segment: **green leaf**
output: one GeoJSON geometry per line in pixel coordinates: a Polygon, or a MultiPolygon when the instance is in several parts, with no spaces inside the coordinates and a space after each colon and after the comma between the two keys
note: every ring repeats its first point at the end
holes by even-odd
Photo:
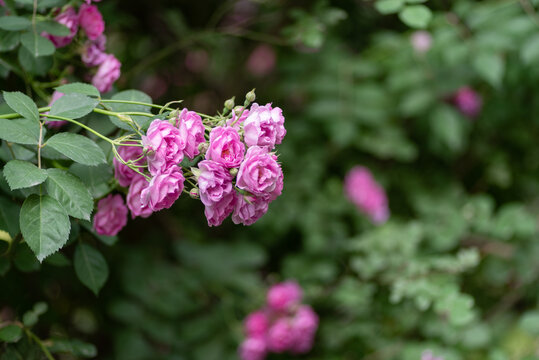
{"type": "Polygon", "coordinates": [[[71,264],[70,260],[63,254],[60,252],[56,252],[45,259],[44,262],[51,265],[59,267],[63,267],[68,266],[71,264]]]}
{"type": "MultiPolygon", "coordinates": [[[[126,90],[116,94],[111,98],[114,100],[125,100],[142,102],[147,103],[152,103],[152,99],[146,94],[140,91],[136,90],[126,90]]],[[[106,103],[113,111],[118,112],[150,112],[150,107],[141,105],[137,105],[117,103],[106,103]]],[[[117,117],[113,116],[109,116],[109,118],[117,127],[128,130],[132,130],[130,126],[120,121],[117,117]]],[[[143,116],[132,116],[132,118],[137,124],[141,125],[145,123],[148,118],[143,116]]]]}
{"type": "Polygon", "coordinates": [[[16,268],[22,272],[29,272],[38,271],[41,266],[37,259],[36,259],[35,255],[26,243],[19,243],[16,248],[13,258],[13,262],[16,268]]]}
{"type": "Polygon", "coordinates": [[[99,100],[91,98],[85,95],[76,93],[68,94],[61,97],[52,104],[50,114],[52,115],[65,117],[73,119],[77,119],[82,117],[88,114],[96,107],[99,102],[99,100]]]}
{"type": "Polygon", "coordinates": [[[418,28],[422,29],[427,27],[430,22],[432,18],[432,13],[430,9],[423,5],[411,5],[405,7],[399,14],[399,18],[407,25],[413,28],[418,28]]]}
{"type": "Polygon", "coordinates": [[[58,169],[47,169],[48,178],[45,184],[48,194],[57,200],[63,206],[69,216],[81,219],[90,220],[90,216],[93,209],[93,200],[87,188],[78,177],[64,170],[58,169]]]}
{"type": "Polygon", "coordinates": [[[26,48],[21,46],[18,51],[18,59],[22,67],[27,71],[32,74],[39,75],[46,75],[51,68],[53,64],[53,57],[51,56],[34,57],[26,48]]]}
{"type": "Polygon", "coordinates": [[[536,311],[531,311],[527,312],[521,317],[519,322],[519,326],[530,334],[534,336],[539,336],[539,310],[534,310],[536,311]]]}
{"type": "Polygon", "coordinates": [[[79,177],[85,184],[94,198],[99,198],[106,194],[109,190],[108,181],[112,176],[112,171],[111,167],[106,164],[102,164],[97,166],[87,166],[75,163],[70,167],[69,171],[79,177]]]}
{"type": "Polygon", "coordinates": [[[375,4],[376,9],[382,14],[386,15],[389,14],[396,13],[401,10],[401,9],[404,4],[404,0],[378,0],[375,4]]]}
{"type": "Polygon", "coordinates": [[[108,278],[109,270],[105,259],[99,251],[89,245],[81,243],[76,248],[74,256],[74,265],[77,276],[82,283],[97,295],[108,278]]]}
{"type": "Polygon", "coordinates": [[[19,226],[19,214],[20,210],[19,206],[0,196],[0,229],[8,232],[13,239],[20,231],[19,226]]]}
{"type": "Polygon", "coordinates": [[[524,63],[529,64],[536,63],[539,59],[539,34],[535,34],[526,40],[522,46],[520,51],[520,55],[524,63]]]}
{"type": "Polygon", "coordinates": [[[447,106],[440,106],[434,110],[429,120],[432,133],[434,137],[433,141],[436,141],[443,144],[448,148],[454,152],[458,152],[464,147],[465,141],[465,136],[463,119],[459,117],[455,110],[447,106]]]}
{"type": "Polygon", "coordinates": [[[5,52],[10,51],[14,49],[18,46],[20,39],[20,34],[17,32],[4,31],[0,31],[0,52],[5,52]]]}
{"type": "Polygon", "coordinates": [[[30,51],[34,57],[37,57],[51,55],[55,52],[55,47],[53,43],[48,39],[41,36],[33,32],[27,32],[21,35],[20,40],[23,46],[30,51]]]}
{"type": "Polygon", "coordinates": [[[70,35],[70,30],[65,25],[61,24],[56,21],[52,20],[44,20],[36,23],[36,32],[40,34],[40,33],[45,32],[51,35],[58,36],[66,36],[70,35]]]}
{"type": "Polygon", "coordinates": [[[18,91],[16,92],[8,92],[4,91],[3,94],[4,99],[10,108],[25,118],[31,120],[39,121],[39,113],[38,109],[36,105],[31,98],[24,94],[18,91]]]}
{"type": "Polygon", "coordinates": [[[27,18],[22,17],[18,16],[1,16],[0,19],[0,28],[5,30],[12,31],[18,31],[23,30],[31,26],[32,22],[27,18]]]}
{"type": "Polygon", "coordinates": [[[10,342],[16,342],[21,338],[22,334],[22,329],[20,326],[14,325],[8,325],[6,326],[1,328],[0,331],[0,339],[1,341],[10,342]]]}
{"type": "Polygon", "coordinates": [[[75,339],[52,339],[52,343],[49,347],[49,350],[54,353],[69,353],[77,357],[93,358],[97,355],[97,351],[96,347],[92,344],[88,343],[75,339]]]}
{"type": "Polygon", "coordinates": [[[75,93],[82,94],[90,96],[100,97],[100,92],[93,86],[89,84],[76,82],[77,83],[72,83],[59,86],[55,88],[58,91],[65,94],[75,93]]]}
{"type": "Polygon", "coordinates": [[[492,53],[481,53],[473,60],[473,65],[479,76],[480,76],[494,87],[500,86],[502,81],[505,70],[505,64],[500,54],[492,53]]]}
{"type": "Polygon", "coordinates": [[[30,162],[18,160],[11,160],[4,166],[3,173],[12,191],[13,190],[30,187],[43,183],[47,178],[47,173],[44,169],[40,169],[30,162]]]}
{"type": "Polygon", "coordinates": [[[32,195],[25,200],[21,209],[20,218],[20,227],[24,238],[40,262],[45,258],[57,251],[64,246],[68,239],[70,228],[70,222],[68,216],[58,201],[47,195],[32,195]]]}
{"type": "Polygon", "coordinates": [[[71,159],[82,164],[91,166],[101,164],[106,162],[105,155],[99,146],[88,138],[81,135],[70,133],[60,133],[51,137],[46,144],[71,159]]]}
{"type": "Polygon", "coordinates": [[[30,145],[37,145],[39,142],[39,127],[38,123],[32,120],[24,119],[11,120],[7,119],[0,119],[0,139],[13,143],[23,144],[30,145]]]}

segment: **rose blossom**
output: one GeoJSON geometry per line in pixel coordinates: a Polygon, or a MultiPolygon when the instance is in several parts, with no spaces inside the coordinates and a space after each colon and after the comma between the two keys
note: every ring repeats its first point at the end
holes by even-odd
{"type": "Polygon", "coordinates": [[[148,164],[149,171],[153,175],[163,172],[179,164],[183,159],[183,151],[186,145],[182,137],[179,129],[165,120],[156,119],[152,121],[146,133],[146,136],[142,136],[142,143],[144,147],[144,151],[147,152],[148,164]]]}
{"type": "Polygon", "coordinates": [[[166,208],[170,208],[174,202],[178,199],[182,192],[184,187],[184,178],[181,170],[177,167],[172,167],[165,172],[160,173],[153,177],[149,185],[141,191],[141,202],[142,208],[147,207],[155,212],[166,208]]]}
{"type": "Polygon", "coordinates": [[[94,217],[93,226],[96,232],[101,235],[112,236],[116,235],[127,223],[128,210],[124,203],[122,196],[118,194],[114,195],[110,194],[105,198],[101,199],[98,203],[97,207],[97,211],[94,217]]]}
{"type": "Polygon", "coordinates": [[[273,154],[269,153],[266,149],[258,146],[253,146],[248,149],[244,160],[239,169],[237,176],[236,186],[241,189],[248,191],[253,194],[262,197],[271,201],[281,194],[283,186],[283,175],[281,167],[277,162],[277,157],[273,154]]]}
{"type": "Polygon", "coordinates": [[[271,103],[261,107],[258,104],[254,103],[251,107],[247,118],[244,123],[244,139],[246,144],[251,147],[257,145],[263,147],[267,147],[270,151],[274,148],[276,144],[280,144],[286,134],[286,130],[284,127],[284,117],[280,108],[272,108],[271,103]]]}
{"type": "Polygon", "coordinates": [[[69,35],[65,36],[55,36],[44,32],[40,35],[49,39],[53,43],[56,48],[60,48],[68,45],[76,34],[78,30],[79,22],[79,18],[76,12],[72,7],[68,7],[68,8],[55,17],[55,21],[67,27],[70,31],[69,35]]]}
{"type": "Polygon", "coordinates": [[[475,118],[480,113],[482,106],[482,100],[481,96],[470,87],[465,86],[458,89],[454,96],[453,100],[455,104],[462,114],[471,118],[475,118]]]}
{"type": "Polygon", "coordinates": [[[217,162],[209,160],[203,160],[198,165],[200,172],[198,179],[200,198],[205,207],[205,215],[208,221],[209,226],[219,226],[225,218],[233,211],[236,199],[236,195],[232,183],[232,177],[227,169],[221,164],[217,162]]]}
{"type": "Polygon", "coordinates": [[[147,207],[143,207],[141,200],[141,195],[142,191],[148,187],[150,183],[146,179],[143,175],[136,174],[136,176],[132,179],[126,199],[127,205],[131,213],[132,218],[139,216],[143,218],[149,217],[153,212],[151,208],[147,207]]]}
{"type": "Polygon", "coordinates": [[[270,328],[267,335],[267,343],[268,349],[276,353],[281,353],[285,351],[290,349],[293,343],[294,339],[289,319],[285,318],[278,318],[273,324],[270,328]]]}
{"type": "Polygon", "coordinates": [[[106,60],[108,55],[104,52],[106,47],[106,35],[101,35],[95,41],[88,40],[85,44],[81,55],[81,59],[87,67],[91,67],[96,66],[102,64],[106,60]]]}
{"type": "Polygon", "coordinates": [[[294,340],[291,350],[295,353],[307,353],[312,347],[316,331],[318,327],[319,320],[317,315],[309,305],[301,305],[298,309],[292,320],[292,329],[294,340]]]}
{"type": "Polygon", "coordinates": [[[350,201],[358,207],[363,212],[368,215],[374,224],[381,224],[387,221],[389,217],[389,211],[387,199],[384,189],[376,182],[371,173],[367,168],[360,166],[355,166],[346,176],[344,184],[345,192],[350,201]]]}
{"type": "Polygon", "coordinates": [[[232,216],[232,221],[236,224],[251,225],[254,223],[266,213],[268,209],[269,202],[263,198],[259,197],[255,197],[246,195],[238,195],[237,198],[232,216]]]}
{"type": "Polygon", "coordinates": [[[210,144],[206,154],[206,159],[220,162],[228,168],[233,168],[239,166],[243,159],[245,151],[245,146],[241,140],[237,130],[232,127],[215,127],[210,134],[210,144]]]}
{"type": "Polygon", "coordinates": [[[265,358],[267,350],[266,349],[266,344],[263,338],[255,337],[250,337],[245,340],[241,345],[239,351],[240,358],[243,360],[262,360],[265,358]]]}
{"type": "Polygon", "coordinates": [[[95,40],[104,32],[105,26],[102,16],[97,7],[93,5],[82,4],[79,10],[79,21],[80,25],[86,33],[87,37],[91,40],[95,40]]]}
{"type": "MultiPolygon", "coordinates": [[[[58,128],[68,123],[68,121],[62,120],[48,120],[47,119],[46,124],[48,128],[58,128]]],[[[50,103],[47,105],[51,108],[52,104],[60,98],[64,96],[64,95],[65,94],[55,90],[52,95],[50,103]]],[[[45,113],[48,114],[49,112],[45,113]]]]}
{"type": "Polygon", "coordinates": [[[245,321],[245,331],[248,337],[263,337],[268,329],[269,325],[269,320],[265,312],[261,310],[258,310],[248,315],[245,321]]]}
{"type": "Polygon", "coordinates": [[[269,290],[267,294],[267,303],[270,308],[277,311],[285,311],[289,310],[296,305],[300,303],[302,296],[302,291],[300,287],[296,282],[292,281],[287,281],[285,282],[276,284],[272,286],[269,290]]]}
{"type": "Polygon", "coordinates": [[[233,192],[223,197],[222,200],[210,206],[205,206],[204,214],[205,214],[209,226],[219,226],[233,211],[236,199],[235,193],[233,192]]]}
{"type": "Polygon", "coordinates": [[[195,112],[189,111],[185,108],[183,108],[176,121],[176,127],[178,127],[180,131],[182,139],[184,139],[185,144],[184,154],[191,159],[192,159],[199,154],[198,146],[205,141],[204,135],[205,129],[200,116],[195,112]]]}
{"type": "MultiPolygon", "coordinates": [[[[119,161],[116,157],[113,160],[115,173],[115,177],[118,181],[121,186],[126,187],[130,185],[132,181],[135,177],[140,175],[128,166],[119,161]]],[[[143,155],[142,148],[138,146],[119,146],[117,151],[121,158],[126,162],[138,159],[143,155]]],[[[144,158],[135,163],[135,165],[144,165],[144,158]]],[[[134,144],[132,141],[128,143],[134,144]]]]}
{"type": "Polygon", "coordinates": [[[111,54],[107,54],[104,58],[99,67],[96,74],[92,77],[92,84],[101,92],[105,93],[111,90],[113,84],[120,76],[120,72],[121,64],[115,56],[111,54]]]}
{"type": "Polygon", "coordinates": [[[431,48],[432,42],[432,37],[429,32],[422,30],[418,30],[420,31],[415,31],[412,35],[410,41],[411,39],[412,46],[416,52],[421,54],[426,52],[431,48]]]}

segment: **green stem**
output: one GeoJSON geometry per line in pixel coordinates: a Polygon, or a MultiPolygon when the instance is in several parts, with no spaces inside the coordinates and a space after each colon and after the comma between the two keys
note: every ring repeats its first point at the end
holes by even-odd
{"type": "Polygon", "coordinates": [[[39,138],[37,148],[37,154],[38,164],[38,168],[41,168],[41,150],[42,146],[43,128],[43,122],[41,121],[39,121],[39,127],[40,125],[39,132],[39,138]]]}
{"type": "Polygon", "coordinates": [[[92,129],[84,124],[81,123],[75,120],[68,118],[54,115],[46,114],[41,114],[41,116],[54,119],[67,121],[75,124],[83,128],[104,140],[112,144],[113,146],[116,143],[112,140],[92,129]]]}
{"type": "Polygon", "coordinates": [[[105,110],[100,109],[98,108],[94,108],[93,110],[94,112],[103,114],[111,116],[124,115],[142,116],[151,117],[155,116],[154,114],[141,112],[116,112],[105,110]]]}
{"type": "MultiPolygon", "coordinates": [[[[4,114],[0,115],[0,119],[8,119],[21,118],[22,116],[17,113],[11,113],[7,114],[4,114]]],[[[43,107],[38,109],[39,112],[45,112],[50,110],[50,107],[43,107]]]]}
{"type": "Polygon", "coordinates": [[[25,333],[26,332],[28,337],[29,337],[35,342],[36,342],[41,349],[44,354],[47,358],[49,360],[55,360],[54,358],[47,348],[43,343],[33,332],[28,329],[25,329],[25,333]]]}
{"type": "Polygon", "coordinates": [[[105,99],[101,99],[102,104],[103,103],[119,103],[137,105],[141,105],[156,108],[163,109],[172,111],[174,109],[166,107],[159,105],[142,102],[126,100],[121,100],[105,99]]]}

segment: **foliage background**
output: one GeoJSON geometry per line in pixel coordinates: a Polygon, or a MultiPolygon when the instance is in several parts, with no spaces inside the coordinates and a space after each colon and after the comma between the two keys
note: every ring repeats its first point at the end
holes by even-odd
{"type": "MultiPolygon", "coordinates": [[[[385,0],[385,6],[365,1],[243,1],[245,22],[235,23],[239,7],[234,1],[147,1],[99,2],[107,24],[108,47],[123,63],[118,89],[138,88],[150,94],[154,101],[185,99],[184,106],[210,112],[221,109],[223,100],[256,87],[258,102],[270,102],[284,109],[288,134],[280,149],[285,175],[284,195],[271,205],[268,214],[252,227],[237,227],[228,222],[218,228],[207,228],[201,204],[184,198],[173,210],[130,222],[113,246],[88,238],[105,256],[110,268],[109,280],[97,298],[79,283],[70,264],[37,263],[23,247],[2,261],[0,316],[3,320],[19,319],[39,301],[49,306],[33,329],[41,338],[78,339],[96,346],[98,359],[234,359],[242,334],[242,318],[262,304],[268,284],[294,277],[304,287],[307,300],[322,318],[314,349],[304,359],[418,359],[427,347],[446,359],[539,359],[539,235],[536,227],[539,213],[539,125],[536,95],[539,76],[539,18],[535,1],[427,1],[433,15],[427,28],[433,37],[433,46],[424,56],[414,51],[410,43],[411,30],[397,14],[404,1],[385,0]],[[368,166],[388,192],[392,215],[389,223],[375,228],[343,197],[342,178],[356,164],[368,166]],[[484,97],[481,114],[474,120],[464,117],[448,100],[464,84],[472,87],[484,97]],[[268,43],[277,54],[276,67],[268,75],[256,76],[245,70],[249,54],[261,43],[268,43]],[[186,58],[195,56],[197,67],[186,66],[186,58]]],[[[25,338],[14,345],[3,344],[3,358],[11,359],[17,351],[26,359],[40,359],[42,355],[25,338]]],[[[94,348],[71,341],[71,353],[58,354],[62,360],[94,355],[94,348]]],[[[2,89],[15,90],[24,85],[12,74],[2,81],[2,89]]],[[[62,251],[72,259],[72,247],[62,251]]],[[[293,358],[273,355],[269,359],[293,358]]]]}

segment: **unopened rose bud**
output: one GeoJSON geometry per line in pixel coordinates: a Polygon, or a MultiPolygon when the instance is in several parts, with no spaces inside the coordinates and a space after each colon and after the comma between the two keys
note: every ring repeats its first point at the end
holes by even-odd
{"type": "Polygon", "coordinates": [[[251,103],[255,101],[256,99],[255,89],[252,90],[246,94],[246,100],[251,103]]]}
{"type": "Polygon", "coordinates": [[[191,172],[195,178],[196,179],[198,180],[199,175],[200,177],[201,171],[199,168],[195,167],[192,167],[190,168],[191,172]]]}
{"type": "Polygon", "coordinates": [[[173,110],[169,113],[168,117],[169,119],[173,119],[175,120],[178,116],[180,114],[180,110],[176,109],[174,110],[173,110]]]}
{"type": "Polygon", "coordinates": [[[203,143],[201,143],[198,145],[198,149],[201,155],[205,154],[209,147],[209,144],[205,142],[203,143]]]}
{"type": "Polygon", "coordinates": [[[229,171],[230,174],[234,177],[236,176],[238,172],[238,168],[231,168],[229,171]]]}
{"type": "Polygon", "coordinates": [[[199,197],[199,192],[198,188],[192,188],[189,193],[190,197],[194,199],[198,199],[199,197]]]}
{"type": "Polygon", "coordinates": [[[123,114],[118,114],[116,115],[119,120],[125,123],[133,123],[133,121],[131,117],[127,115],[123,114]]]}
{"type": "Polygon", "coordinates": [[[225,101],[224,105],[226,109],[231,110],[234,108],[235,104],[235,97],[233,97],[225,101]]]}

